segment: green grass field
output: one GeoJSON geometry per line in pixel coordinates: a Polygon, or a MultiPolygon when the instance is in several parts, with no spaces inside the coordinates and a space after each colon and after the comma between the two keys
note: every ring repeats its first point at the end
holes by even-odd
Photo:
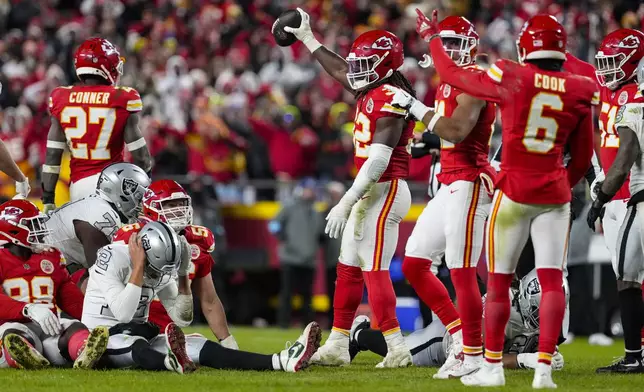
{"type": "MultiPolygon", "coordinates": [[[[6,369],[0,370],[0,392],[9,391],[35,392],[40,391],[111,391],[147,391],[151,392],[170,391],[184,392],[191,391],[319,391],[330,392],[353,391],[450,391],[473,390],[462,386],[458,380],[439,381],[430,378],[436,370],[430,368],[374,369],[379,357],[362,352],[349,368],[327,368],[313,367],[299,373],[220,371],[204,368],[191,375],[184,376],[163,372],[146,372],[133,370],[87,371],[62,370],[24,371],[6,369]]],[[[644,375],[632,376],[599,376],[594,374],[594,368],[608,364],[622,352],[621,342],[606,348],[589,346],[581,341],[562,347],[566,363],[564,370],[555,373],[555,380],[562,391],[626,391],[641,387],[644,383],[644,375]]],[[[300,332],[296,330],[285,331],[272,329],[235,328],[233,332],[242,349],[266,353],[282,350],[287,340],[295,340],[300,332]]],[[[514,391],[531,390],[532,371],[506,371],[506,386],[514,391]]],[[[210,332],[197,328],[190,331],[212,336],[210,332]]]]}

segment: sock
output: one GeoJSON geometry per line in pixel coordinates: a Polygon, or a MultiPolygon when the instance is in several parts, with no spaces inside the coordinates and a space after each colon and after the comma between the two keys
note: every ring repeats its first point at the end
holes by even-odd
{"type": "Polygon", "coordinates": [[[159,371],[167,370],[165,364],[165,359],[166,355],[153,350],[148,341],[139,339],[134,342],[131,347],[131,352],[132,358],[135,364],[142,369],[146,370],[159,371]]]}
{"type": "Polygon", "coordinates": [[[443,284],[430,270],[432,260],[405,256],[402,268],[404,276],[409,282],[420,298],[437,316],[446,327],[447,331],[452,335],[461,330],[461,322],[458,312],[453,304],[448,292],[443,284]]]}
{"type": "Polygon", "coordinates": [[[365,329],[355,336],[361,351],[370,351],[375,353],[383,357],[387,356],[388,349],[386,341],[384,336],[381,331],[370,329],[365,329]]]}
{"type": "Polygon", "coordinates": [[[642,288],[627,288],[627,289],[619,291],[618,295],[621,318],[624,336],[624,344],[626,353],[626,357],[637,357],[641,360],[641,340],[642,318],[641,310],[642,308],[642,288]]]}
{"type": "MultiPolygon", "coordinates": [[[[563,282],[563,273],[560,269],[546,268],[540,268],[536,271],[541,288],[542,294],[539,310],[540,331],[538,349],[538,362],[550,365],[552,356],[554,354],[560,334],[565,311],[565,294],[562,286],[563,282]]],[[[637,341],[639,346],[639,335],[637,341]]]]}
{"type": "Polygon", "coordinates": [[[82,329],[73,333],[73,334],[69,339],[67,347],[68,353],[71,359],[74,361],[78,358],[81,352],[84,348],[88,337],[90,333],[88,329],[82,329]]]}
{"type": "Polygon", "coordinates": [[[225,348],[219,344],[212,341],[206,341],[199,354],[199,364],[205,366],[216,369],[243,370],[283,370],[280,363],[278,355],[266,355],[253,353],[225,348]]]}
{"type": "Polygon", "coordinates": [[[399,323],[396,316],[396,297],[388,270],[376,271],[364,272],[364,279],[367,286],[369,303],[376,319],[379,327],[385,336],[396,332],[400,333],[399,323]]]}
{"type": "Polygon", "coordinates": [[[344,334],[348,336],[356,311],[362,300],[364,285],[363,273],[359,267],[351,267],[338,262],[337,267],[337,273],[336,286],[333,301],[334,312],[333,325],[333,331],[344,334]]]}
{"type": "Polygon", "coordinates": [[[501,366],[502,362],[505,332],[505,328],[510,318],[510,305],[509,290],[512,280],[513,274],[488,273],[488,289],[485,310],[485,360],[490,364],[501,366]]]}
{"type": "MultiPolygon", "coordinates": [[[[643,320],[643,325],[641,331],[641,347],[643,347],[644,349],[644,322],[643,320]]],[[[643,309],[644,307],[644,290],[643,292],[643,309]]],[[[644,281],[643,284],[644,286],[644,281]]]]}
{"type": "Polygon", "coordinates": [[[467,362],[473,357],[477,357],[482,355],[483,346],[482,339],[482,302],[476,277],[476,268],[455,268],[450,271],[452,281],[454,285],[458,301],[458,312],[462,324],[464,361],[467,362]]]}

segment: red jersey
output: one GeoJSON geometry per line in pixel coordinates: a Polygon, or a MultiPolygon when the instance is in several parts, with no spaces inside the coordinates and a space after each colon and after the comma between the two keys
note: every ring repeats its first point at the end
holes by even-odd
{"type": "MultiPolygon", "coordinates": [[[[214,261],[211,255],[215,247],[214,234],[207,228],[202,226],[190,225],[180,234],[184,235],[191,247],[192,255],[189,278],[192,282],[195,279],[202,278],[210,275],[214,261]]],[[[170,317],[160,301],[155,299],[151,304],[149,315],[149,321],[157,325],[163,330],[172,321],[170,317]]],[[[138,223],[131,224],[121,227],[113,237],[113,242],[121,241],[127,244],[130,237],[133,233],[138,233],[147,220],[143,219],[138,223]]]]}
{"type": "MultiPolygon", "coordinates": [[[[360,169],[368,157],[369,149],[376,131],[376,124],[378,119],[388,117],[395,117],[404,118],[407,114],[406,110],[395,107],[390,104],[393,93],[386,89],[385,84],[372,89],[359,99],[357,103],[356,114],[354,122],[354,161],[356,168],[360,169]]],[[[384,182],[396,179],[403,179],[408,176],[411,157],[410,148],[413,138],[414,121],[408,121],[398,143],[394,148],[387,168],[378,182],[384,182]]]]}
{"type": "Polygon", "coordinates": [[[114,163],[123,161],[124,139],[125,125],[130,114],[142,110],[142,102],[138,92],[133,88],[102,85],[77,85],[57,88],[53,90],[49,99],[49,113],[58,120],[62,126],[71,155],[70,165],[71,181],[75,182],[86,177],[100,173],[104,167],[114,163]]]}
{"type": "MultiPolygon", "coordinates": [[[[620,107],[628,103],[644,103],[644,97],[638,88],[636,83],[632,82],[623,85],[618,89],[613,91],[605,87],[601,88],[601,107],[599,115],[599,123],[601,131],[601,142],[600,157],[602,166],[606,174],[616,158],[619,145],[619,136],[615,128],[615,123],[616,115],[620,107]]],[[[615,195],[612,200],[630,199],[629,182],[627,179],[615,195]]]]}
{"type": "Polygon", "coordinates": [[[48,251],[40,253],[33,253],[29,260],[24,260],[12,254],[8,249],[0,248],[0,282],[2,286],[2,294],[0,294],[0,324],[9,321],[28,321],[22,314],[25,303],[38,303],[51,304],[53,309],[57,306],[74,318],[80,320],[82,315],[83,295],[76,285],[72,283],[65,267],[65,260],[62,254],[57,250],[48,251]]]}
{"type": "MultiPolygon", "coordinates": [[[[474,182],[483,171],[493,179],[496,173],[489,163],[489,146],[493,130],[496,112],[496,106],[492,103],[487,103],[481,112],[477,123],[469,134],[462,142],[455,144],[441,139],[441,153],[440,157],[441,171],[436,177],[440,182],[447,185],[459,180],[474,182]]],[[[442,82],[437,89],[435,104],[435,112],[450,118],[458,105],[457,97],[464,92],[442,82]]]]}

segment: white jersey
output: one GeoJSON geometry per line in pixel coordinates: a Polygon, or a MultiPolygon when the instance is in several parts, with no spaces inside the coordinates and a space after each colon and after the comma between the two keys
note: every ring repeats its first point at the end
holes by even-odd
{"type": "Polygon", "coordinates": [[[74,263],[82,266],[88,268],[83,246],[76,234],[74,226],[74,221],[84,221],[98,229],[111,241],[112,237],[120,227],[122,223],[119,215],[110,204],[99,196],[94,194],[76,201],[70,202],[62,206],[51,214],[45,225],[52,233],[45,237],[45,242],[58,248],[63,254],[69,263],[74,263]]]}
{"type": "MultiPolygon", "coordinates": [[[[91,329],[101,325],[110,327],[120,323],[111,311],[110,307],[115,295],[123,291],[129,281],[132,270],[132,266],[129,254],[128,245],[124,244],[111,244],[100,249],[97,253],[97,261],[89,270],[89,277],[84,300],[82,319],[82,323],[91,329]]],[[[144,280],[137,308],[132,319],[127,322],[147,322],[151,302],[160,291],[169,291],[168,296],[176,298],[178,291],[177,282],[168,275],[164,282],[156,288],[145,279],[144,280]]]]}
{"type": "Polygon", "coordinates": [[[630,173],[630,192],[632,196],[638,192],[644,190],[644,154],[641,153],[644,151],[644,104],[640,103],[630,103],[621,106],[616,116],[615,127],[619,132],[619,127],[625,127],[631,129],[635,134],[638,140],[640,153],[635,163],[632,167],[630,173]]]}

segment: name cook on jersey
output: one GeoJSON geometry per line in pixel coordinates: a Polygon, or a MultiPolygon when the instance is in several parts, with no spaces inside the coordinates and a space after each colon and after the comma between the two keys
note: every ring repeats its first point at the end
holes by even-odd
{"type": "Polygon", "coordinates": [[[69,93],[69,103],[86,104],[101,104],[105,105],[109,104],[110,92],[78,92],[74,91],[69,93]]]}
{"type": "Polygon", "coordinates": [[[550,90],[556,92],[566,93],[565,87],[566,80],[565,79],[536,73],[534,76],[534,85],[536,88],[550,90]]]}

